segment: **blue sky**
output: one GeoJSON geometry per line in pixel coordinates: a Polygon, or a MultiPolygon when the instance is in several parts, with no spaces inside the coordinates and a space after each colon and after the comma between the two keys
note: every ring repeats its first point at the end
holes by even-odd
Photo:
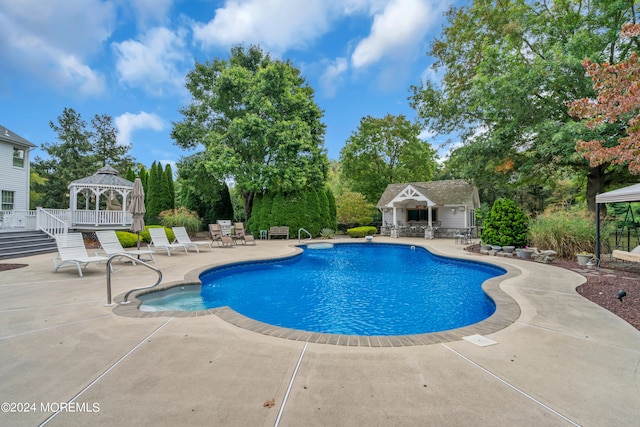
{"type": "MultiPolygon", "coordinates": [[[[327,126],[325,145],[330,158],[337,159],[344,144],[364,116],[382,117],[388,114],[403,114],[412,120],[415,115],[408,102],[409,88],[425,78],[438,79],[429,67],[433,61],[426,53],[433,38],[439,35],[445,22],[443,14],[453,2],[432,0],[66,0],[0,0],[0,124],[37,145],[56,141],[48,122],[55,121],[65,108],[73,108],[88,124],[95,114],[110,114],[119,132],[119,142],[132,145],[131,153],[137,161],[149,166],[154,161],[174,163],[189,153],[175,146],[170,136],[173,123],[182,120],[177,110],[191,101],[183,80],[195,63],[229,56],[230,48],[238,44],[258,44],[274,57],[290,59],[301,71],[315,91],[315,100],[325,113],[324,121],[327,126]]],[[[445,138],[425,133],[424,138],[437,148],[445,138]]],[[[45,155],[40,149],[35,155],[45,155]]]]}

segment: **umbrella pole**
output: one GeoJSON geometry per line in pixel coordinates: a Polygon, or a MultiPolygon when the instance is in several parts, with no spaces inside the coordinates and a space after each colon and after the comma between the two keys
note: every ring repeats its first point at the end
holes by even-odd
{"type": "MultiPolygon", "coordinates": [[[[137,234],[138,239],[137,244],[137,248],[139,252],[140,249],[140,231],[138,231],[137,234]]],[[[140,255],[138,252],[138,256],[137,254],[138,259],[140,259],[140,255]]]]}

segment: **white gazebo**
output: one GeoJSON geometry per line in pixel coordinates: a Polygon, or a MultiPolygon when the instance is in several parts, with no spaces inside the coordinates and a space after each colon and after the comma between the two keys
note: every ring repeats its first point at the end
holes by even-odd
{"type": "Polygon", "coordinates": [[[68,186],[70,199],[70,228],[76,229],[109,227],[110,228],[120,228],[124,229],[130,227],[132,220],[131,214],[126,210],[134,184],[130,181],[118,176],[118,171],[112,167],[107,165],[99,170],[92,176],[72,181],[68,186]]]}

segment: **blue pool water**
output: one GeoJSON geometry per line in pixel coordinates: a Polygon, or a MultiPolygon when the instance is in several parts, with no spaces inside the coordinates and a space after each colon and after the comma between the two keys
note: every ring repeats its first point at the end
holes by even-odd
{"type": "Polygon", "coordinates": [[[277,326],[316,332],[357,335],[400,335],[435,332],[462,327],[484,320],[495,312],[495,304],[481,289],[482,283],[487,279],[504,274],[505,270],[487,264],[435,256],[423,248],[404,245],[364,243],[317,246],[311,245],[300,255],[282,260],[245,263],[209,270],[201,275],[202,291],[149,299],[140,308],[144,310],[194,310],[227,306],[248,317],[277,326]]]}

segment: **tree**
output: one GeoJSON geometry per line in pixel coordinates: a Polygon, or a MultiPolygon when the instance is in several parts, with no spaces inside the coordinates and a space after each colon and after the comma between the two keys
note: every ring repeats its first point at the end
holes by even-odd
{"type": "Polygon", "coordinates": [[[166,164],[163,173],[162,181],[163,195],[163,203],[162,210],[171,209],[175,209],[175,191],[173,177],[173,173],[170,164],[166,164]]]}
{"type": "Polygon", "coordinates": [[[161,211],[160,206],[161,180],[159,180],[157,170],[159,167],[154,160],[149,170],[148,176],[146,181],[147,187],[145,191],[146,217],[148,221],[155,221],[161,211]]]}
{"type": "Polygon", "coordinates": [[[314,92],[296,68],[289,61],[273,60],[257,46],[246,48],[238,46],[231,49],[231,57],[227,60],[216,59],[212,62],[196,63],[195,68],[187,76],[186,86],[192,96],[191,104],[180,110],[184,120],[173,125],[172,136],[178,146],[189,149],[203,145],[207,153],[206,168],[219,180],[231,177],[244,198],[246,218],[250,218],[255,195],[268,190],[275,193],[297,191],[307,187],[321,188],[326,180],[327,160],[323,144],[325,125],[321,122],[322,112],[314,101],[314,92]]]}
{"type": "Polygon", "coordinates": [[[484,227],[482,235],[483,242],[494,245],[504,246],[511,245],[521,247],[527,243],[528,224],[529,220],[519,207],[512,200],[504,198],[495,201],[490,211],[487,215],[484,221],[484,227]]]}
{"type": "Polygon", "coordinates": [[[346,183],[351,190],[364,194],[369,202],[376,202],[389,183],[424,181],[432,180],[436,167],[436,152],[428,143],[419,139],[420,127],[409,122],[404,115],[394,116],[388,115],[381,119],[368,116],[361,119],[358,129],[350,136],[340,153],[341,173],[342,181],[346,183]]]}
{"type": "Polygon", "coordinates": [[[102,115],[95,115],[91,122],[92,126],[91,138],[92,148],[97,160],[101,166],[111,165],[122,174],[133,165],[133,159],[128,153],[131,148],[129,145],[119,145],[117,142],[117,130],[114,126],[110,116],[104,114],[102,115]]]}
{"type": "Polygon", "coordinates": [[[178,181],[180,188],[180,199],[182,204],[189,209],[197,212],[206,224],[212,223],[219,219],[231,219],[233,210],[229,199],[228,203],[225,198],[225,192],[228,196],[228,190],[224,181],[218,180],[216,176],[207,170],[206,166],[207,162],[207,152],[201,152],[183,158],[177,163],[178,177],[178,181]]]}
{"type": "Polygon", "coordinates": [[[71,181],[85,177],[95,172],[100,168],[108,164],[114,167],[123,175],[133,163],[133,158],[127,154],[131,147],[116,145],[117,130],[114,128],[110,117],[106,115],[94,116],[91,122],[91,130],[87,129],[87,124],[80,115],[71,108],[65,108],[57,120],[57,124],[51,121],[49,125],[57,135],[57,141],[52,143],[44,143],[42,149],[49,155],[47,159],[36,157],[32,165],[34,170],[43,180],[33,182],[32,189],[41,195],[40,204],[50,208],[69,208],[69,197],[67,193],[67,187],[71,181]]]}
{"type": "Polygon", "coordinates": [[[375,208],[373,204],[368,202],[363,194],[351,191],[347,189],[342,192],[336,199],[337,215],[338,223],[347,225],[349,227],[357,225],[366,225],[370,223],[373,216],[373,212],[375,208]]]}
{"type": "Polygon", "coordinates": [[[634,2],[587,2],[561,1],[557,2],[489,1],[476,0],[467,7],[450,9],[447,16],[450,24],[432,45],[429,54],[437,58],[433,68],[444,68],[444,78],[440,83],[429,80],[413,89],[412,104],[428,129],[442,134],[459,133],[466,151],[464,163],[458,163],[479,186],[489,174],[503,174],[501,181],[534,186],[543,185],[555,171],[567,168],[587,178],[586,193],[590,208],[594,208],[595,196],[619,170],[605,164],[593,168],[575,152],[576,139],[586,139],[588,132],[568,114],[566,102],[591,96],[592,88],[581,64],[584,57],[600,60],[627,57],[632,43],[618,43],[618,34],[623,23],[635,19],[634,2]]]}
{"type": "Polygon", "coordinates": [[[33,164],[34,171],[44,180],[40,183],[34,182],[35,191],[42,195],[41,204],[49,208],[64,209],[69,207],[68,185],[74,180],[82,178],[96,171],[97,165],[90,140],[91,134],[86,128],[86,122],[72,108],[65,108],[57,120],[57,124],[52,121],[49,122],[50,127],[56,134],[58,142],[43,144],[42,148],[49,156],[48,160],[36,157],[33,164]]]}
{"type": "MultiPolygon", "coordinates": [[[[584,98],[574,101],[570,105],[570,113],[574,116],[580,118],[589,118],[585,125],[590,129],[594,129],[619,122],[626,123],[625,129],[621,129],[620,133],[624,132],[626,136],[619,137],[615,135],[613,143],[608,144],[602,139],[593,139],[589,141],[580,140],[577,144],[577,151],[588,159],[592,167],[597,167],[607,163],[628,165],[629,172],[636,175],[640,173],[640,64],[637,53],[633,52],[630,57],[617,64],[611,64],[607,63],[599,64],[587,59],[583,63],[588,75],[593,79],[593,88],[598,94],[596,99],[590,98],[584,98]]],[[[629,25],[623,29],[623,36],[632,37],[637,37],[640,32],[640,25],[629,25]]]]}

